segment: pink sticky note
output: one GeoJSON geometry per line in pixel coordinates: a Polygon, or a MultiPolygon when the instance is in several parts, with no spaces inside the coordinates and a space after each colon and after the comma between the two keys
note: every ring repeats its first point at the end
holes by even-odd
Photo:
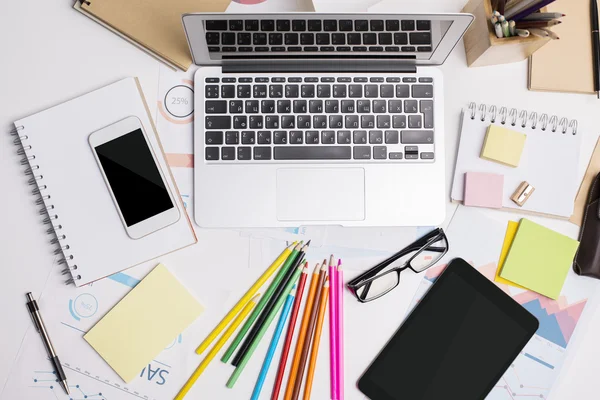
{"type": "Polygon", "coordinates": [[[467,172],[465,175],[465,183],[464,206],[470,206],[492,208],[502,208],[502,203],[504,176],[498,174],[475,172],[467,172]]]}

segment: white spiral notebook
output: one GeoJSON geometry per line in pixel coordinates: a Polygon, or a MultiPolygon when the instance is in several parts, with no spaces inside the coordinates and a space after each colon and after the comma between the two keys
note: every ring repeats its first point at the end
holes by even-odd
{"type": "Polygon", "coordinates": [[[20,162],[26,167],[25,173],[31,177],[29,183],[40,207],[43,223],[47,224],[52,244],[57,246],[56,254],[62,254],[61,263],[65,265],[64,273],[72,277],[66,281],[80,286],[165,254],[196,243],[197,239],[164,156],[161,145],[137,78],[127,78],[15,122],[15,144],[19,146],[18,154],[25,156],[20,162]],[[146,132],[150,145],[163,172],[165,179],[175,198],[181,217],[177,222],[135,241],[127,235],[116,208],[91,149],[88,138],[92,132],[121,120],[129,116],[135,116],[139,118],[146,132]]]}
{"type": "Polygon", "coordinates": [[[451,200],[462,203],[464,196],[464,173],[469,172],[480,172],[500,174],[504,175],[504,186],[502,202],[503,208],[528,213],[540,214],[567,220],[573,213],[575,199],[579,185],[578,174],[581,140],[581,135],[577,128],[577,121],[511,108],[471,104],[468,109],[463,111],[461,135],[451,194],[451,200]],[[526,135],[525,144],[518,167],[514,168],[479,158],[488,127],[493,124],[506,127],[526,135]],[[526,181],[536,189],[533,194],[521,208],[510,198],[522,181],[526,181]]]}

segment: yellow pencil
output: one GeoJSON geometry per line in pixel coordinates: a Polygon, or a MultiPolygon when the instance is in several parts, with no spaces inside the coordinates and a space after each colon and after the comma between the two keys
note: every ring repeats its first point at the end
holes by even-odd
{"type": "Polygon", "coordinates": [[[203,353],[238,313],[242,308],[254,295],[289,256],[297,243],[295,240],[290,246],[286,248],[263,274],[245,294],[231,310],[221,321],[199,346],[196,350],[197,355],[203,353]]]}
{"type": "Polygon", "coordinates": [[[219,351],[254,307],[260,294],[256,294],[245,306],[241,312],[233,322],[200,364],[176,396],[174,400],[179,400],[183,399],[209,364],[212,361],[219,351]]]}

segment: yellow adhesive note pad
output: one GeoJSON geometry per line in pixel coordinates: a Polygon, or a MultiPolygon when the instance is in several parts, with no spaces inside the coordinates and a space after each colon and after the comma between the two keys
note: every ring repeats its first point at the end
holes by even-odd
{"type": "Polygon", "coordinates": [[[527,219],[522,219],[501,272],[501,277],[553,299],[558,299],[568,272],[572,264],[579,242],[545,227],[537,224],[527,219]]]}
{"type": "Polygon", "coordinates": [[[83,337],[117,373],[127,383],[137,377],[145,366],[163,350],[188,326],[205,310],[188,291],[167,269],[164,265],[159,264],[83,337]]]}
{"type": "Polygon", "coordinates": [[[516,234],[519,224],[518,222],[513,221],[509,221],[506,232],[505,237],[500,256],[494,280],[499,283],[504,284],[510,285],[515,287],[525,289],[523,286],[516,284],[501,277],[500,274],[512,243],[516,234]]]}
{"type": "Polygon", "coordinates": [[[525,143],[527,135],[496,125],[490,125],[488,128],[480,156],[482,158],[487,160],[497,162],[512,167],[518,167],[525,143]]]}

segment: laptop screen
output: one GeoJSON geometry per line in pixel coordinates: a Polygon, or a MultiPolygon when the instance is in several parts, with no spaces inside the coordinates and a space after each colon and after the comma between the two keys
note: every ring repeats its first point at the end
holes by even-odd
{"type": "Polygon", "coordinates": [[[441,64],[463,34],[473,17],[467,14],[446,15],[344,14],[296,14],[251,15],[225,14],[190,14],[184,16],[184,23],[195,62],[202,65],[219,65],[228,61],[285,60],[369,59],[402,60],[412,64],[441,64]]]}

